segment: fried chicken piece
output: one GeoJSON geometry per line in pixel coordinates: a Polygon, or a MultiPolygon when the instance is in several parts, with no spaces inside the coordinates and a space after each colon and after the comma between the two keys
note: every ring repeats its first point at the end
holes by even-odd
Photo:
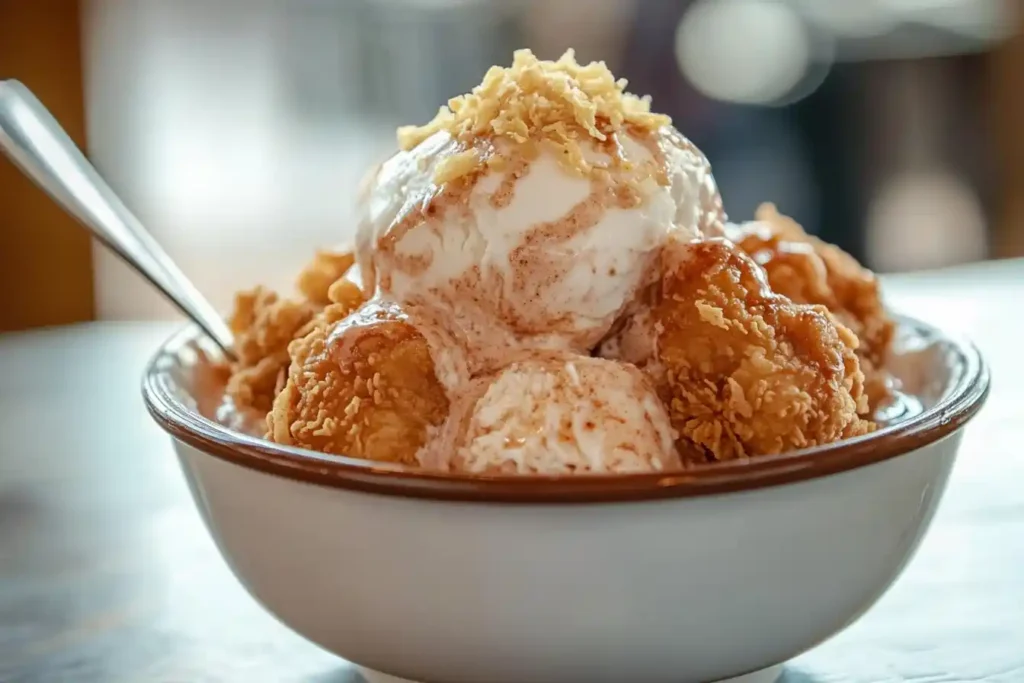
{"type": "Polygon", "coordinates": [[[353,252],[334,252],[321,250],[316,253],[313,260],[303,268],[296,281],[296,286],[306,299],[314,304],[325,305],[333,301],[329,295],[330,287],[343,278],[356,261],[353,252]]]}
{"type": "Polygon", "coordinates": [[[363,293],[359,286],[354,282],[348,279],[343,278],[336,281],[328,288],[327,295],[328,300],[332,303],[342,305],[348,308],[349,312],[355,311],[366,301],[363,293]]]}
{"type": "Polygon", "coordinates": [[[779,213],[774,205],[767,203],[757,209],[755,222],[729,227],[728,237],[764,268],[772,289],[797,303],[822,304],[858,337],[860,344],[857,351],[866,380],[866,388],[872,407],[889,397],[888,377],[884,367],[894,336],[895,325],[882,304],[877,278],[843,250],[807,234],[796,221],[779,213]]]}
{"type": "Polygon", "coordinates": [[[771,291],[760,267],[726,240],[716,239],[703,242],[670,244],[665,252],[666,271],[649,318],[656,335],[657,359],[650,367],[679,438],[679,452],[685,461],[721,460],[774,454],[825,443],[870,431],[874,425],[858,416],[867,410],[862,375],[856,354],[857,338],[821,306],[801,305],[771,291]]]}
{"type": "Polygon", "coordinates": [[[236,295],[234,313],[230,321],[230,326],[235,335],[235,349],[238,361],[231,365],[231,374],[224,391],[239,409],[268,412],[289,361],[287,346],[313,318],[318,307],[305,301],[283,299],[268,289],[258,287],[236,295]]]}
{"type": "Polygon", "coordinates": [[[436,375],[428,343],[403,310],[394,304],[371,302],[341,321],[324,320],[315,324],[307,335],[289,345],[290,363],[286,384],[277,396],[267,419],[269,439],[279,443],[299,446],[323,452],[413,465],[431,430],[443,422],[449,410],[448,398],[436,375]]]}
{"type": "Polygon", "coordinates": [[[297,284],[305,299],[285,299],[265,288],[259,287],[236,295],[234,312],[229,324],[235,335],[237,362],[231,365],[231,373],[224,391],[238,410],[261,414],[260,419],[271,409],[274,397],[283,386],[287,367],[290,362],[287,347],[292,340],[306,335],[316,316],[335,305],[329,316],[343,317],[363,304],[363,295],[358,285],[343,278],[355,261],[352,253],[320,251],[300,275],[297,284]]]}

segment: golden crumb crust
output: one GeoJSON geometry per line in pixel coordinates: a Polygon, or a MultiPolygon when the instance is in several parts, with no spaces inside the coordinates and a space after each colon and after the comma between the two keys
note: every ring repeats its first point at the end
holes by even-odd
{"type": "Polygon", "coordinates": [[[258,287],[251,290],[238,293],[235,298],[234,313],[229,322],[235,337],[236,362],[232,366],[226,389],[227,394],[239,409],[252,410],[265,413],[269,409],[283,373],[289,362],[287,346],[297,334],[316,315],[317,307],[308,301],[284,299],[274,292],[262,287],[258,287]]]}
{"type": "Polygon", "coordinates": [[[396,305],[371,302],[353,314],[339,319],[322,318],[306,335],[288,346],[291,360],[286,384],[277,395],[267,419],[268,438],[278,443],[299,446],[323,452],[414,465],[417,453],[426,442],[430,429],[439,426],[448,414],[448,399],[435,374],[433,361],[426,341],[396,305]]]}
{"type": "Polygon", "coordinates": [[[809,234],[793,219],[780,213],[773,204],[765,203],[757,209],[755,222],[730,227],[729,237],[764,269],[772,289],[798,303],[823,305],[860,339],[857,351],[866,379],[866,388],[871,406],[875,407],[889,398],[891,394],[885,364],[895,336],[895,323],[884,307],[877,277],[846,252],[809,234]]]}
{"type": "Polygon", "coordinates": [[[320,250],[315,255],[313,260],[303,268],[298,277],[296,283],[297,288],[307,300],[315,304],[326,305],[332,301],[328,290],[337,282],[344,282],[342,279],[356,261],[353,252],[336,252],[320,250]]]}
{"type": "Polygon", "coordinates": [[[301,297],[285,298],[263,286],[237,293],[229,324],[235,336],[236,361],[230,365],[225,393],[236,409],[263,415],[269,411],[286,378],[286,371],[290,361],[288,346],[295,339],[305,336],[317,320],[327,316],[343,316],[359,307],[365,300],[359,287],[343,277],[355,262],[352,252],[320,251],[301,272],[296,283],[301,297]]]}
{"type": "Polygon", "coordinates": [[[658,357],[652,367],[660,392],[679,437],[678,448],[684,461],[723,460],[777,454],[868,432],[875,427],[861,416],[867,411],[863,377],[855,351],[858,339],[823,307],[797,304],[771,291],[759,266],[726,240],[713,240],[672,247],[653,316],[658,357]]]}

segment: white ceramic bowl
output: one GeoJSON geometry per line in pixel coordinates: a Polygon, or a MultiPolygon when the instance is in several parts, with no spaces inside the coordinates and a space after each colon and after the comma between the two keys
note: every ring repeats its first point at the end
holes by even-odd
{"type": "Polygon", "coordinates": [[[827,639],[859,617],[891,585],[913,554],[940,500],[966,424],[987,397],[989,375],[975,348],[916,321],[903,318],[893,368],[924,405],[922,414],[863,438],[762,460],[712,465],[683,473],[540,478],[442,475],[282,447],[233,432],[200,415],[201,396],[193,396],[199,361],[196,332],[188,330],[170,340],[154,358],[144,381],[144,397],[153,416],[171,435],[196,502],[226,561],[251,594],[282,622],[315,643],[367,669],[370,680],[406,679],[436,683],[701,683],[741,676],[750,681],[774,679],[781,663],[827,639]]]}

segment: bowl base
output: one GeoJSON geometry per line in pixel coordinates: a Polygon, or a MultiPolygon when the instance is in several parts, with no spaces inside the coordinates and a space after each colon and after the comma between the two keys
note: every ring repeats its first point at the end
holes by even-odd
{"type": "MultiPolygon", "coordinates": [[[[712,683],[775,683],[782,673],[783,665],[779,664],[764,669],[739,676],[714,682],[712,683]]],[[[360,672],[367,683],[416,683],[418,682],[393,676],[365,668],[359,667],[360,672]]]]}

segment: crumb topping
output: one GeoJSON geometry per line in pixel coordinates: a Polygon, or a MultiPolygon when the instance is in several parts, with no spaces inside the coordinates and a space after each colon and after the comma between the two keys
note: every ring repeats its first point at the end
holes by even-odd
{"type": "Polygon", "coordinates": [[[643,131],[653,131],[672,122],[669,116],[651,113],[649,97],[638,97],[625,91],[627,80],[615,78],[604,62],[578,63],[573,50],[569,50],[557,61],[540,60],[529,50],[517,50],[511,67],[491,67],[480,84],[471,93],[451,99],[430,122],[422,126],[406,126],[398,129],[398,140],[401,150],[409,150],[437,132],[445,131],[465,146],[466,151],[448,160],[437,169],[436,178],[439,182],[449,181],[474,171],[482,161],[481,155],[472,148],[481,139],[503,139],[517,145],[539,140],[553,147],[564,166],[585,174],[592,168],[583,155],[579,142],[589,139],[603,142],[628,126],[643,131]]]}
{"type": "Polygon", "coordinates": [[[480,165],[481,157],[476,149],[468,149],[441,160],[435,170],[433,181],[440,185],[473,172],[480,165]]]}

